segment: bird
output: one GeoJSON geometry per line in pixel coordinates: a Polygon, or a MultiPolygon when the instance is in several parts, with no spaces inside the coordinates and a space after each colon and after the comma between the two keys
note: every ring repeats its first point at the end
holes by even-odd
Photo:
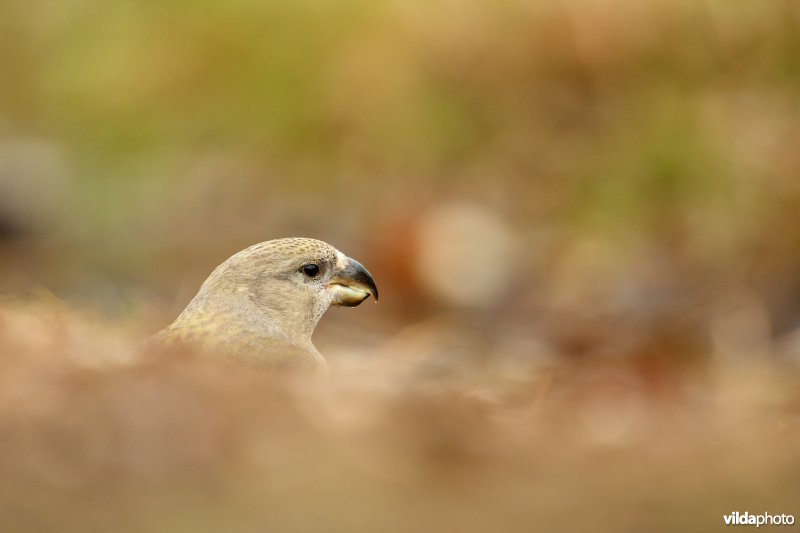
{"type": "Polygon", "coordinates": [[[316,239],[295,237],[270,240],[253,245],[231,256],[213,271],[187,306],[173,322],[154,336],[156,341],[164,345],[180,344],[200,348],[200,352],[224,355],[244,363],[269,370],[327,373],[327,363],[310,338],[318,322],[331,305],[355,307],[371,296],[378,301],[378,289],[372,275],[361,263],[347,256],[328,243],[316,239]]]}

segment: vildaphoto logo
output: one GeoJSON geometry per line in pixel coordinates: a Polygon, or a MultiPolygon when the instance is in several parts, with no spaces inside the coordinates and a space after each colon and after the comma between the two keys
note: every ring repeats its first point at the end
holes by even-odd
{"type": "Polygon", "coordinates": [[[789,514],[771,515],[767,513],[759,514],[751,514],[748,512],[741,513],[737,511],[727,515],[723,515],[725,525],[753,525],[757,527],[768,525],[793,525],[795,522],[795,517],[789,514]]]}

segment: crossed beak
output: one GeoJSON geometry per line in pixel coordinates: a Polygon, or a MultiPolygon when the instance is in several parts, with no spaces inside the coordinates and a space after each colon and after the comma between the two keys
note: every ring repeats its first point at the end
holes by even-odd
{"type": "Polygon", "coordinates": [[[371,295],[377,302],[378,298],[378,289],[372,276],[366,268],[357,261],[351,258],[345,258],[343,267],[338,270],[328,284],[328,287],[334,291],[334,298],[331,304],[352,307],[357,306],[371,295]]]}

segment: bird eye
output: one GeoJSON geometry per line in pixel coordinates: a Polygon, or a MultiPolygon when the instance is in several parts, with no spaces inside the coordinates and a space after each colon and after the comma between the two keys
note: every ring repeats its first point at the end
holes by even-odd
{"type": "Polygon", "coordinates": [[[304,265],[301,269],[303,273],[307,276],[311,278],[316,277],[319,273],[320,269],[317,264],[312,263],[310,264],[304,265]]]}

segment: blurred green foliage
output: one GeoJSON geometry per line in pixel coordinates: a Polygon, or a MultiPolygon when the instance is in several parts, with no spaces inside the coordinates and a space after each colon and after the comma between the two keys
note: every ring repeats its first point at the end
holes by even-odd
{"type": "MultiPolygon", "coordinates": [[[[220,257],[242,246],[266,238],[301,233],[364,247],[391,238],[385,232],[429,204],[470,200],[502,216],[521,236],[528,270],[537,272],[586,239],[601,239],[626,258],[648,243],[687,267],[685,279],[753,272],[781,288],[795,284],[784,276],[800,264],[800,228],[793,222],[798,200],[797,126],[800,121],[800,10],[793,2],[693,1],[669,0],[632,4],[616,0],[486,2],[318,1],[151,2],[74,0],[31,2],[8,0],[0,7],[0,141],[11,148],[30,139],[45,142],[57,156],[62,184],[58,205],[39,229],[58,275],[32,274],[4,289],[40,283],[65,289],[75,283],[59,257],[74,257],[73,269],[167,289],[183,275],[178,265],[197,262],[195,279],[220,257]],[[551,248],[526,247],[545,233],[553,236],[551,248]]],[[[13,170],[2,173],[5,181],[22,180],[13,170]]]]}

